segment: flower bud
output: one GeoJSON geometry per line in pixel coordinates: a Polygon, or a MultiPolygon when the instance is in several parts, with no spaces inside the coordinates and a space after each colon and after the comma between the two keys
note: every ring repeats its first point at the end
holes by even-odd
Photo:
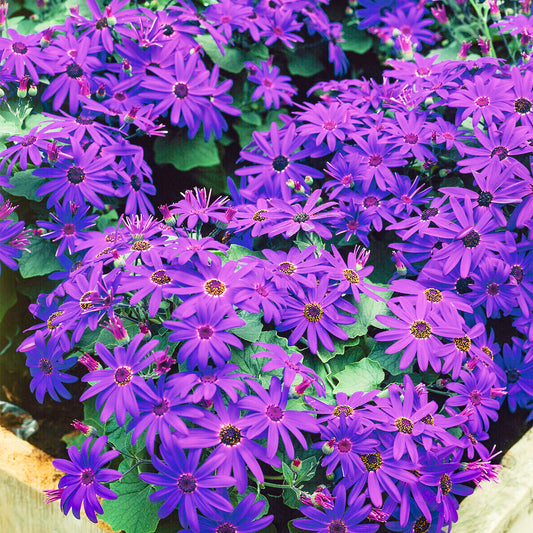
{"type": "Polygon", "coordinates": [[[333,453],[335,445],[335,438],[331,438],[331,439],[324,443],[322,447],[322,453],[325,455],[330,455],[333,453]]]}
{"type": "Polygon", "coordinates": [[[28,95],[31,97],[33,97],[37,95],[38,89],[37,91],[37,87],[34,83],[30,83],[28,90],[28,95]]]}
{"type": "Polygon", "coordinates": [[[30,81],[30,77],[28,75],[24,75],[19,82],[19,86],[17,90],[17,94],[18,98],[24,98],[27,96],[28,92],[28,86],[30,81]]]}
{"type": "Polygon", "coordinates": [[[121,269],[125,267],[125,260],[124,255],[121,255],[117,250],[113,250],[112,252],[113,260],[113,264],[115,268],[119,268],[121,269]]]}
{"type": "Polygon", "coordinates": [[[302,468],[302,462],[299,458],[295,458],[291,463],[290,466],[291,470],[296,473],[300,472],[302,468]]]}

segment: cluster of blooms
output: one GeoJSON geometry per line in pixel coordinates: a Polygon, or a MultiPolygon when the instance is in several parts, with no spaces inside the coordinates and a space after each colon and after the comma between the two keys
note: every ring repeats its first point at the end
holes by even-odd
{"type": "MultiPolygon", "coordinates": [[[[155,471],[140,473],[141,480],[161,488],[150,499],[163,503],[157,516],[164,518],[177,508],[180,524],[189,531],[208,531],[226,523],[237,529],[243,506],[253,505],[249,496],[233,508],[228,490],[243,495],[251,485],[264,483],[263,463],[277,469],[288,459],[296,477],[286,480],[302,502],[304,518],[295,521],[295,526],[314,531],[331,524],[348,527],[368,518],[367,531],[377,531],[379,521],[394,529],[414,524],[439,526],[455,521],[458,504],[454,494],[465,495],[473,490],[460,483],[495,476],[489,452],[480,442],[499,403],[490,399],[491,380],[485,377],[479,400],[460,413],[452,408],[469,396],[459,387],[442,414],[423,385],[416,387],[407,375],[401,385],[389,385],[389,398],[377,398],[377,392],[348,394],[339,391],[333,404],[333,385],[315,355],[322,347],[334,355],[345,351],[341,341],[353,341],[343,328],[354,323],[364,301],[380,301],[379,288],[365,280],[372,272],[366,249],[357,249],[345,256],[332,244],[317,245],[304,242],[314,233],[329,240],[338,214],[334,201],[317,204],[322,191],[316,188],[304,204],[279,198],[229,206],[226,198],[212,200],[205,190],[194,190],[170,207],[161,207],[164,223],[145,216],[129,218],[103,232],[91,231],[75,239],[71,271],[53,293],[41,296],[31,310],[43,321],[18,349],[25,352],[37,399],[71,397],[64,385],[77,379],[65,372],[78,362],[89,370],[81,379],[90,385],[79,400],[95,399],[102,423],[113,417],[135,446],[145,445],[155,471]],[[297,484],[300,455],[313,448],[326,474],[337,478],[326,487],[313,487],[314,464],[309,484],[297,484]],[[240,234],[251,249],[229,246],[201,233],[207,227],[219,232],[240,234]],[[270,239],[270,246],[255,252],[246,234],[270,239]],[[296,347],[290,356],[276,332],[289,332],[288,342],[296,347]],[[303,240],[300,247],[291,247],[290,237],[296,235],[303,240]],[[72,351],[81,346],[92,353],[79,356],[72,351]],[[461,463],[464,451],[479,459],[461,463]],[[460,426],[461,439],[446,430],[460,426]],[[256,358],[268,360],[253,367],[256,358]],[[317,396],[307,395],[313,386],[317,396]]],[[[61,500],[63,510],[79,516],[82,503],[91,519],[103,510],[95,497],[114,498],[104,484],[119,478],[118,471],[101,469],[114,455],[100,455],[107,438],[101,435],[89,452],[89,439],[80,451],[70,452],[71,461],[58,460],[55,465],[67,474],[49,497],[61,500]]],[[[442,320],[459,319],[456,309],[470,308],[460,298],[443,291],[442,320]]],[[[257,503],[246,519],[257,518],[248,531],[258,531],[273,519],[261,516],[262,505],[257,503]]],[[[459,335],[460,325],[440,325],[434,333],[449,338],[459,335]]],[[[76,426],[92,436],[94,431],[79,422],[76,426]]],[[[442,359],[454,361],[455,352],[442,359]]]]}

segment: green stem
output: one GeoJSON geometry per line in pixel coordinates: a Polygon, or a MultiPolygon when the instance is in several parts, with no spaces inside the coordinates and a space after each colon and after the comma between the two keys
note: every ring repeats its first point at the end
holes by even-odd
{"type": "Polygon", "coordinates": [[[264,482],[260,484],[262,485],[272,487],[280,489],[289,488],[295,488],[291,486],[286,484],[277,484],[266,482],[264,482]]]}
{"type": "Polygon", "coordinates": [[[483,35],[489,40],[490,46],[490,55],[493,57],[497,57],[493,46],[492,40],[485,16],[484,16],[480,8],[476,2],[476,0],[470,0],[470,4],[473,8],[478,18],[481,25],[483,31],[483,35]]]}

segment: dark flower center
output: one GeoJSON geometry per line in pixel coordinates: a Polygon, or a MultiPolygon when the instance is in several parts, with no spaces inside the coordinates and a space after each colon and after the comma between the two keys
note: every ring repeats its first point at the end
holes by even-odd
{"type": "Polygon", "coordinates": [[[138,191],[141,189],[142,185],[142,180],[135,174],[131,176],[131,187],[132,187],[134,191],[138,191]]]}
{"type": "Polygon", "coordinates": [[[500,291],[499,284],[496,282],[493,282],[489,283],[486,289],[486,293],[490,296],[494,296],[498,295],[500,291]]]}
{"type": "Polygon", "coordinates": [[[510,271],[510,275],[514,277],[517,283],[519,284],[523,281],[524,273],[523,268],[519,265],[513,265],[510,271]]]}
{"type": "Polygon", "coordinates": [[[162,26],[163,31],[163,35],[167,36],[168,37],[174,34],[174,30],[173,26],[169,24],[166,24],[162,26]]]}
{"type": "Polygon", "coordinates": [[[108,21],[106,17],[103,17],[97,21],[95,25],[95,28],[100,31],[108,27],[108,21]]]}
{"type": "Polygon", "coordinates": [[[219,432],[219,436],[221,443],[227,446],[235,446],[239,444],[242,438],[242,434],[240,429],[230,424],[226,424],[221,428],[219,432]]]}
{"type": "Polygon", "coordinates": [[[354,410],[351,406],[347,405],[338,405],[333,411],[333,415],[339,418],[341,414],[343,414],[347,417],[349,417],[353,414],[354,410]]]}
{"type": "Polygon", "coordinates": [[[462,238],[462,241],[465,247],[470,248],[474,248],[478,246],[480,242],[480,235],[477,231],[473,230],[471,230],[466,236],[462,238]]]}
{"type": "Polygon", "coordinates": [[[480,405],[482,401],[482,393],[477,389],[475,389],[469,393],[469,399],[472,405],[476,407],[480,405]]]}
{"type": "Polygon", "coordinates": [[[346,533],[348,530],[346,526],[344,521],[341,519],[335,519],[328,524],[327,533],[346,533]]]}
{"type": "Polygon", "coordinates": [[[359,275],[352,269],[347,268],[343,270],[343,274],[346,280],[351,283],[355,284],[359,284],[360,279],[359,275]]]}
{"type": "Polygon", "coordinates": [[[83,76],[84,72],[82,68],[77,64],[73,62],[66,66],[66,72],[67,76],[73,79],[81,78],[83,76]]]}
{"type": "Polygon", "coordinates": [[[84,170],[80,167],[72,166],[67,172],[67,180],[71,183],[75,185],[82,183],[85,180],[86,176],[84,170]]]}
{"type": "Polygon", "coordinates": [[[340,453],[349,453],[352,449],[353,445],[349,438],[345,437],[341,439],[336,443],[337,448],[340,453]]]}
{"type": "Polygon", "coordinates": [[[63,227],[63,234],[67,236],[69,235],[73,235],[76,233],[76,229],[75,224],[71,223],[65,223],[63,227]]]}
{"type": "Polygon", "coordinates": [[[188,96],[189,92],[188,90],[188,86],[184,83],[183,82],[179,82],[174,85],[173,90],[173,94],[179,99],[183,99],[188,96]]]}
{"type": "Polygon", "coordinates": [[[80,301],[80,308],[83,310],[87,310],[94,306],[93,296],[91,295],[95,294],[95,291],[88,291],[81,296],[80,301]]]}
{"type": "Polygon", "coordinates": [[[162,270],[158,270],[151,275],[150,279],[154,284],[159,285],[165,285],[170,283],[171,282],[171,278],[167,275],[165,274],[165,270],[161,269],[162,270]]]}
{"type": "Polygon", "coordinates": [[[353,183],[354,179],[354,178],[351,174],[347,174],[342,177],[340,181],[343,185],[348,186],[349,186],[353,183]]]}
{"type": "Polygon", "coordinates": [[[268,405],[266,409],[266,416],[271,420],[274,422],[278,422],[283,419],[284,415],[284,413],[282,409],[277,405],[268,405]]]}
{"type": "Polygon", "coordinates": [[[413,525],[413,533],[427,533],[427,532],[431,526],[431,523],[427,521],[427,519],[423,516],[422,516],[416,520],[413,525]]]}
{"type": "Polygon", "coordinates": [[[226,292],[226,287],[225,283],[220,280],[216,279],[209,279],[204,284],[204,290],[207,295],[218,297],[222,295],[226,292]]]}
{"type": "Polygon", "coordinates": [[[370,166],[375,167],[379,166],[380,165],[383,163],[383,157],[379,154],[374,154],[369,157],[369,161],[368,162],[370,166]]]}
{"type": "Polygon", "coordinates": [[[380,203],[378,199],[374,196],[369,196],[363,199],[363,206],[366,208],[375,207],[379,206],[380,203]]]}
{"type": "Polygon", "coordinates": [[[516,383],[520,378],[521,374],[519,370],[517,369],[508,369],[504,372],[506,372],[507,378],[508,383],[516,383]]]}
{"type": "Polygon", "coordinates": [[[303,313],[305,318],[309,321],[315,323],[321,320],[324,314],[323,308],[317,303],[309,303],[305,305],[303,313]]]}
{"type": "Polygon", "coordinates": [[[51,375],[53,371],[53,367],[50,361],[50,360],[43,358],[39,360],[38,367],[44,375],[51,375]]]}
{"type": "Polygon", "coordinates": [[[289,163],[288,159],[284,156],[282,155],[278,155],[280,156],[275,157],[272,162],[272,168],[277,172],[281,172],[287,167],[289,163]]]}
{"type": "Polygon", "coordinates": [[[83,485],[87,486],[92,484],[94,480],[95,476],[94,472],[91,468],[87,468],[83,470],[82,470],[80,474],[80,483],[83,485]]]}
{"type": "Polygon", "coordinates": [[[434,303],[436,303],[440,302],[443,298],[441,291],[437,289],[433,288],[429,288],[424,291],[427,301],[434,303]]]}
{"type": "Polygon", "coordinates": [[[214,329],[209,325],[204,325],[197,328],[197,335],[200,340],[208,340],[212,337],[214,333],[214,329]]]}
{"type": "Polygon", "coordinates": [[[130,367],[124,366],[119,366],[115,371],[114,375],[114,379],[115,383],[119,386],[124,386],[128,384],[131,380],[133,376],[132,372],[130,367]]]}
{"type": "Polygon", "coordinates": [[[427,76],[431,73],[431,69],[427,67],[421,67],[416,70],[416,75],[419,77],[423,77],[427,76]]]}
{"type": "Polygon", "coordinates": [[[439,210],[435,208],[429,208],[425,210],[424,210],[420,216],[421,219],[425,221],[430,220],[428,219],[435,216],[439,214],[439,210]]]}
{"type": "Polygon", "coordinates": [[[268,212],[267,210],[259,210],[253,215],[252,220],[255,220],[253,221],[258,222],[266,220],[266,217],[262,216],[264,212],[265,213],[269,213],[268,212]]]}
{"type": "Polygon", "coordinates": [[[113,94],[113,98],[120,102],[122,102],[127,99],[127,97],[125,93],[121,91],[119,91],[113,94]]]}
{"type": "Polygon", "coordinates": [[[383,460],[379,452],[369,454],[365,454],[361,455],[361,459],[366,468],[370,472],[374,472],[378,470],[383,464],[383,460]]]}
{"type": "Polygon", "coordinates": [[[310,215],[304,212],[302,212],[295,214],[293,217],[293,221],[299,223],[305,222],[310,219],[310,215]]]}
{"type": "Polygon", "coordinates": [[[212,375],[205,375],[201,377],[200,380],[203,383],[207,383],[211,384],[216,383],[217,379],[218,379],[216,376],[212,375]]]}
{"type": "Polygon", "coordinates": [[[494,358],[493,352],[492,351],[489,347],[485,346],[484,345],[481,349],[485,354],[489,356],[492,361],[494,358]]]}
{"type": "Polygon", "coordinates": [[[81,125],[91,125],[95,122],[94,121],[92,118],[88,117],[78,116],[76,119],[76,123],[77,123],[81,125]]]}
{"type": "Polygon", "coordinates": [[[236,533],[237,531],[235,527],[229,523],[225,522],[221,524],[216,528],[215,533],[236,533]]]}
{"type": "Polygon", "coordinates": [[[169,410],[170,406],[170,403],[168,399],[164,398],[163,398],[159,404],[153,406],[152,410],[153,414],[160,417],[165,415],[169,410]]]}
{"type": "Polygon", "coordinates": [[[20,42],[16,42],[12,44],[12,49],[14,53],[22,55],[27,53],[28,49],[26,45],[24,43],[20,42]]]}
{"type": "Polygon", "coordinates": [[[25,147],[32,145],[36,142],[37,138],[33,135],[26,135],[21,142],[21,145],[25,147]]]}
{"type": "Polygon", "coordinates": [[[485,107],[489,105],[490,103],[490,98],[487,96],[480,96],[474,100],[475,105],[476,105],[479,107],[485,107]]]}
{"type": "Polygon", "coordinates": [[[412,144],[413,145],[417,143],[419,138],[418,135],[417,135],[413,133],[410,133],[404,136],[404,142],[408,144],[412,144]]]}
{"type": "Polygon", "coordinates": [[[467,352],[470,350],[471,346],[471,341],[468,336],[464,335],[466,336],[459,338],[454,338],[453,341],[455,345],[458,350],[463,352],[467,352]]]}
{"type": "Polygon", "coordinates": [[[428,425],[434,425],[434,419],[432,415],[430,414],[427,415],[420,419],[420,421],[425,424],[428,425]]]}
{"type": "Polygon", "coordinates": [[[467,277],[465,278],[460,278],[456,281],[455,288],[457,293],[461,295],[468,293],[473,291],[469,288],[469,285],[474,283],[473,279],[471,277],[467,277]]]}
{"type": "Polygon", "coordinates": [[[410,332],[415,338],[420,339],[424,339],[429,338],[432,332],[431,325],[427,321],[423,320],[415,320],[410,326],[410,332]]]}
{"type": "Polygon", "coordinates": [[[444,473],[441,477],[439,481],[440,488],[443,496],[445,496],[451,492],[452,484],[451,480],[448,474],[444,473]]]}
{"type": "Polygon", "coordinates": [[[180,490],[184,493],[188,494],[192,493],[196,490],[197,486],[197,482],[195,478],[192,474],[187,473],[185,474],[181,474],[177,481],[177,485],[180,490]]]}
{"type": "Polygon", "coordinates": [[[150,243],[144,240],[141,240],[134,242],[130,249],[133,251],[139,251],[141,252],[149,250],[152,246],[150,243]]]}
{"type": "Polygon", "coordinates": [[[527,114],[531,111],[533,103],[528,99],[524,97],[519,97],[521,98],[516,99],[514,103],[514,108],[517,113],[522,114],[527,114]]]}
{"type": "Polygon", "coordinates": [[[287,261],[288,262],[283,262],[278,265],[278,270],[283,273],[288,275],[292,275],[296,270],[296,266],[292,263],[287,261]]]}
{"type": "Polygon", "coordinates": [[[490,206],[491,203],[493,199],[493,195],[489,192],[488,191],[484,191],[479,194],[477,201],[479,206],[486,207],[490,206]]]}
{"type": "Polygon", "coordinates": [[[396,419],[394,424],[400,433],[407,434],[412,434],[413,428],[413,422],[409,419],[405,417],[400,417],[396,419]]]}
{"type": "Polygon", "coordinates": [[[50,331],[52,331],[58,328],[59,324],[54,325],[53,322],[55,319],[63,314],[63,311],[59,311],[52,313],[49,317],[47,321],[47,326],[50,331]]]}
{"type": "Polygon", "coordinates": [[[502,146],[496,146],[491,152],[491,158],[495,156],[497,156],[499,159],[501,161],[505,159],[509,156],[509,152],[507,148],[502,146]]]}

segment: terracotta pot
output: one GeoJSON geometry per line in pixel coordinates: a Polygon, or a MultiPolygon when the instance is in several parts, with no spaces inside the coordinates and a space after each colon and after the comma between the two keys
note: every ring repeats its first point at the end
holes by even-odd
{"type": "Polygon", "coordinates": [[[484,482],[475,491],[461,503],[459,511],[459,520],[452,528],[452,533],[530,533],[533,529],[533,427],[511,448],[503,458],[501,463],[503,467],[500,473],[499,482],[484,482]]]}
{"type": "Polygon", "coordinates": [[[7,533],[99,533],[114,531],[102,521],[95,525],[85,518],[78,520],[72,515],[65,516],[61,511],[58,500],[46,505],[43,490],[56,488],[61,475],[52,465],[53,458],[0,426],[0,532],[7,533]]]}

